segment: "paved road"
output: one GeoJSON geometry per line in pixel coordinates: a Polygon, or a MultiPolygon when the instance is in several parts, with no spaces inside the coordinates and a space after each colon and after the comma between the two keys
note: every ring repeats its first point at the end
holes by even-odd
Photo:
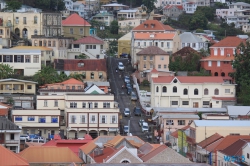
{"type": "MultiPolygon", "coordinates": [[[[123,132],[123,127],[124,125],[128,125],[130,119],[130,132],[133,135],[137,136],[144,140],[144,141],[148,141],[146,138],[146,134],[142,133],[141,128],[138,123],[141,117],[135,116],[134,117],[133,110],[135,106],[139,106],[139,102],[131,101],[130,96],[131,95],[127,95],[127,91],[126,89],[122,89],[122,85],[124,84],[124,76],[128,76],[132,73],[131,69],[132,69],[131,65],[128,63],[128,59],[124,59],[111,57],[108,57],[107,61],[108,71],[108,75],[110,82],[112,93],[116,94],[115,95],[115,100],[119,103],[120,111],[122,115],[122,120],[120,120],[120,129],[121,135],[125,135],[123,132]],[[124,71],[120,71],[116,74],[116,70],[118,63],[118,62],[122,62],[125,66],[125,70],[124,71]],[[123,112],[124,108],[129,108],[131,112],[131,117],[124,117],[123,112]]],[[[131,76],[131,80],[132,82],[132,78],[131,76]]],[[[142,115],[143,119],[144,115],[142,115]]]]}

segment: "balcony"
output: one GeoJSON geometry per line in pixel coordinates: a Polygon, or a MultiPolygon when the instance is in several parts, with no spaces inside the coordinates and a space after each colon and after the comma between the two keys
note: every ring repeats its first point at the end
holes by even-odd
{"type": "Polygon", "coordinates": [[[73,49],[68,49],[69,52],[80,52],[80,48],[71,48],[73,49]]]}
{"type": "Polygon", "coordinates": [[[15,90],[11,89],[3,89],[5,90],[0,90],[0,93],[24,93],[24,90],[18,90],[20,89],[15,90]]]}
{"type": "Polygon", "coordinates": [[[6,141],[2,144],[17,144],[21,141],[19,140],[4,140],[6,141]]]}

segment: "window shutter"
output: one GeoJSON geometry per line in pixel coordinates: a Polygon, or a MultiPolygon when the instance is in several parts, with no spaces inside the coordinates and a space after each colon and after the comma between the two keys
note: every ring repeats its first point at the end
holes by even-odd
{"type": "Polygon", "coordinates": [[[117,123],[117,116],[115,116],[115,123],[117,123]]]}
{"type": "Polygon", "coordinates": [[[107,115],[105,115],[105,123],[107,123],[107,115]]]}
{"type": "Polygon", "coordinates": [[[100,123],[102,123],[102,115],[100,115],[99,122],[100,123]]]}
{"type": "Polygon", "coordinates": [[[110,124],[112,124],[112,114],[110,117],[110,124]]]}

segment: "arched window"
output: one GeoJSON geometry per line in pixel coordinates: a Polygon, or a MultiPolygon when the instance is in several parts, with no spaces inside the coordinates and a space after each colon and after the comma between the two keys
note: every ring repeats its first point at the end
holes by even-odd
{"type": "Polygon", "coordinates": [[[216,88],[214,91],[214,95],[219,95],[219,89],[216,88]]]}
{"type": "Polygon", "coordinates": [[[188,90],[185,88],[183,91],[183,95],[188,95],[188,90]]]}
{"type": "Polygon", "coordinates": [[[221,74],[222,77],[225,77],[225,73],[223,71],[221,74]]]}
{"type": "Polygon", "coordinates": [[[215,71],[214,76],[218,76],[218,72],[216,72],[215,71]]]}
{"type": "Polygon", "coordinates": [[[173,88],[173,93],[177,93],[177,87],[175,85],[173,88]]]}
{"type": "Polygon", "coordinates": [[[205,88],[204,91],[204,95],[208,95],[209,92],[207,88],[205,88]]]}
{"type": "Polygon", "coordinates": [[[166,94],[167,90],[166,86],[163,86],[162,91],[163,92],[165,92],[166,94]]]}
{"type": "Polygon", "coordinates": [[[198,93],[198,89],[194,89],[194,95],[198,95],[199,91],[198,93]]]}
{"type": "Polygon", "coordinates": [[[159,87],[157,85],[156,90],[156,92],[159,92],[159,87]]]}
{"type": "Polygon", "coordinates": [[[131,163],[127,160],[124,160],[120,163],[131,163]]]}

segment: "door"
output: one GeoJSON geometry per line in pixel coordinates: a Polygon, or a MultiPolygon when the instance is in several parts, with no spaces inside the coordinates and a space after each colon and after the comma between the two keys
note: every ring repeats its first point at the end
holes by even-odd
{"type": "Polygon", "coordinates": [[[198,108],[199,107],[199,103],[197,102],[193,102],[193,108],[198,108]]]}

